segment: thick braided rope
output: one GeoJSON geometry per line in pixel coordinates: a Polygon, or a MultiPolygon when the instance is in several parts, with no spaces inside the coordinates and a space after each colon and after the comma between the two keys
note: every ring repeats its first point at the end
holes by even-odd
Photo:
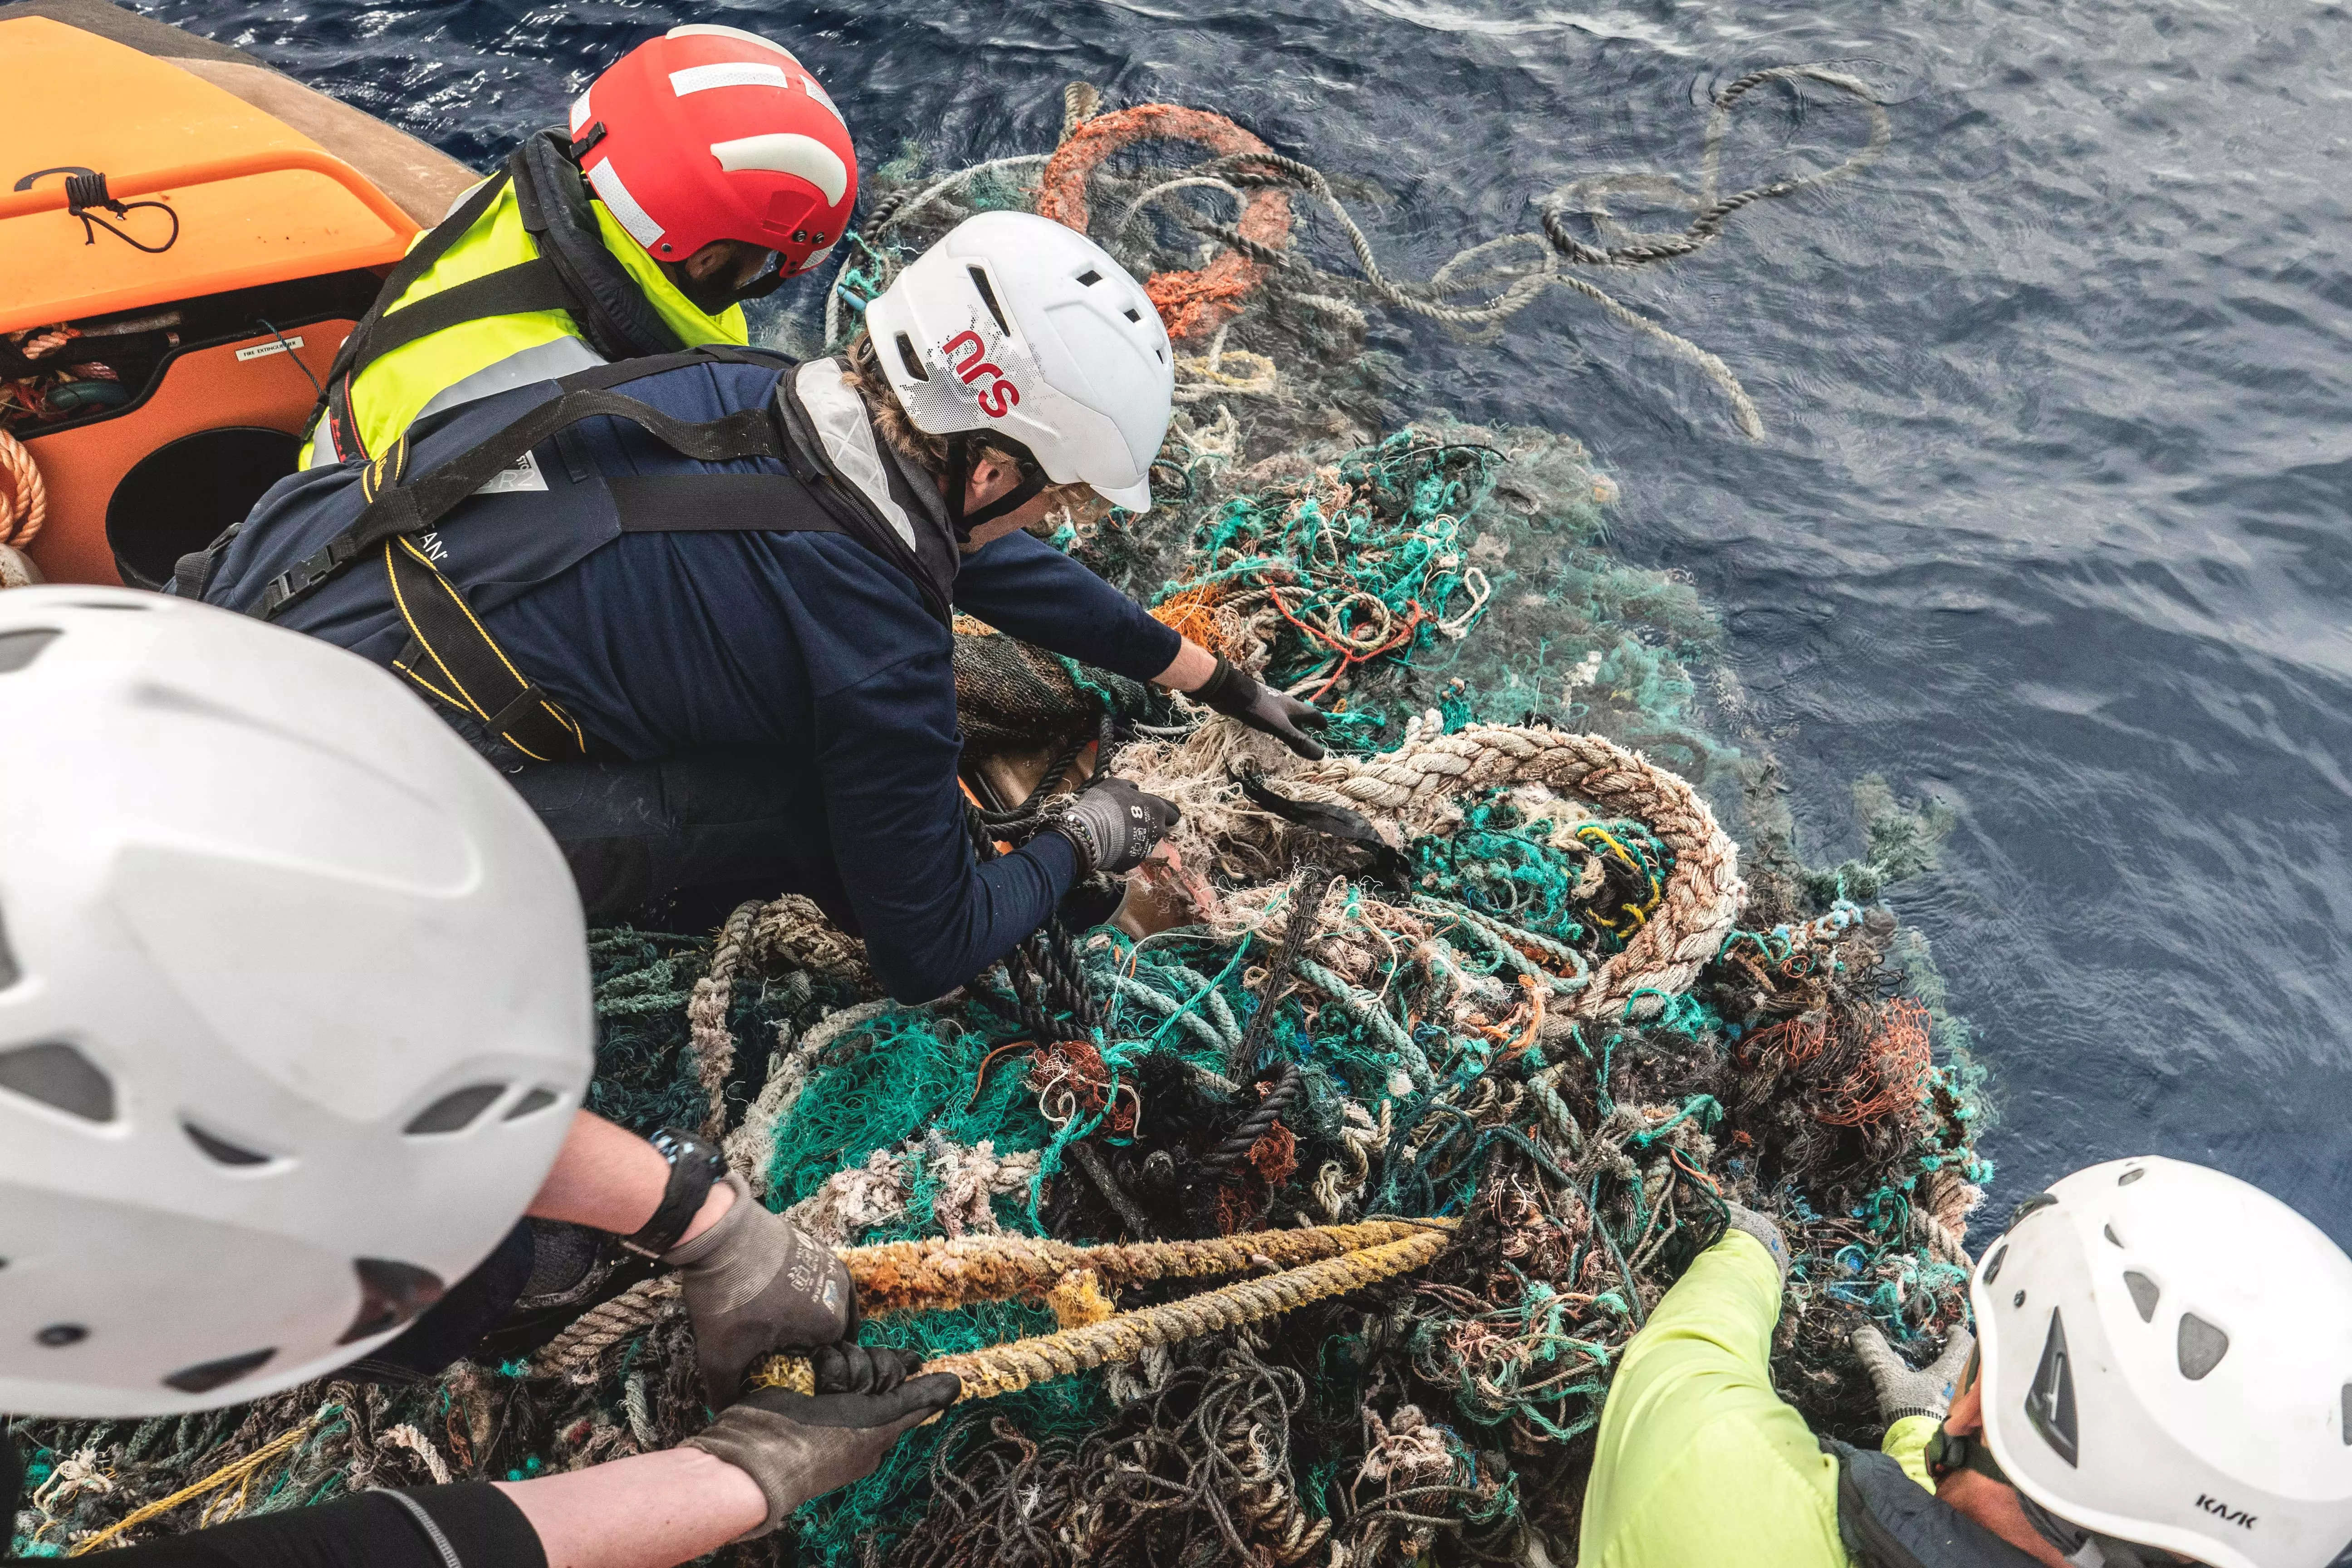
{"type": "Polygon", "coordinates": [[[698,1076],[709,1105],[701,1136],[715,1142],[723,1137],[728,1121],[723,1090],[735,1059],[736,1045],[729,1021],[735,976],[751,942],[754,923],[764,909],[761,900],[744,900],[731,912],[720,929],[708,973],[696,982],[686,1011],[698,1076]]]}
{"type": "MultiPolygon", "coordinates": [[[[989,1398],[1106,1365],[1135,1360],[1153,1349],[1257,1321],[1318,1300],[1360,1289],[1428,1264],[1450,1241],[1450,1227],[1391,1226],[1411,1234],[1156,1306],[1116,1314],[1100,1321],[927,1362],[922,1373],[953,1373],[962,1383],[959,1401],[989,1398]]],[[[762,1365],[755,1382],[812,1393],[814,1384],[810,1364],[795,1358],[776,1358],[762,1365]]],[[[1270,1239],[1276,1232],[1225,1239],[1229,1242],[1270,1239]]],[[[1110,1251],[1148,1251],[1148,1247],[1092,1249],[1097,1258],[1110,1251]]]]}
{"type": "Polygon", "coordinates": [[[1451,1231],[1452,1221],[1370,1221],[1353,1225],[1250,1233],[1206,1239],[1084,1247],[1038,1237],[982,1237],[893,1243],[845,1250],[839,1254],[855,1281],[864,1310],[875,1314],[952,1308],[982,1301],[1025,1299],[1042,1301],[1066,1274],[1088,1269],[1112,1286],[1233,1274],[1271,1264],[1282,1268],[1330,1259],[1412,1237],[1451,1231]]]}
{"type": "Polygon", "coordinates": [[[40,530],[46,519],[47,495],[42,475],[29,450],[12,435],[0,429],[0,543],[21,547],[29,544],[40,530]]]}
{"type": "Polygon", "coordinates": [[[625,1340],[661,1322],[680,1309],[681,1289],[677,1275],[665,1274],[646,1279],[583,1314],[539,1352],[532,1370],[536,1376],[563,1375],[578,1381],[593,1381],[603,1354],[625,1340]]]}
{"type": "Polygon", "coordinates": [[[1580,1018],[1621,1018],[1638,993],[1680,994],[1717,951],[1746,895],[1738,873],[1738,847],[1689,783],[1601,737],[1529,727],[1478,726],[1419,740],[1395,752],[1365,758],[1333,756],[1285,779],[1294,795],[1388,816],[1410,834],[1433,827],[1452,797],[1516,784],[1541,784],[1581,796],[1606,810],[1638,818],[1675,854],[1675,866],[1662,900],[1624,950],[1601,963],[1568,1006],[1580,1018]]]}

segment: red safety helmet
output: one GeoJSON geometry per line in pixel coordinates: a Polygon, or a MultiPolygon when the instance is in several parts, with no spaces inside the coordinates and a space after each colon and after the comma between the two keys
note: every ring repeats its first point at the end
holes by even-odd
{"type": "Polygon", "coordinates": [[[688,25],[639,46],[599,76],[572,107],[573,152],[598,198],[655,260],[682,261],[713,240],[735,239],[778,252],[782,276],[795,274],[822,261],[845,228],[856,195],[857,160],[842,115],[817,81],[787,49],[751,32],[717,25],[688,25]]]}

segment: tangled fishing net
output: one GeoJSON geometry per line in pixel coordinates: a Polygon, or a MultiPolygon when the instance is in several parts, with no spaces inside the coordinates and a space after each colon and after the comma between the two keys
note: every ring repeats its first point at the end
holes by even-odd
{"type": "MultiPolygon", "coordinates": [[[[1570,1562],[1598,1418],[1621,1351],[1737,1200],[1778,1215],[1798,1253],[1775,1362],[1782,1388],[1821,1431],[1866,1437],[1874,1406],[1845,1341],[1864,1318],[1907,1345],[1937,1342],[1965,1310],[1963,1228],[1982,1181],[1980,1085],[1919,942],[1877,900],[1883,884],[1930,862],[1940,823],[1866,785],[1867,856],[1824,871],[1799,860],[1770,772],[1714,744],[1695,721],[1693,677],[1717,633],[1689,588],[1604,549],[1612,482],[1564,436],[1393,416],[1394,376],[1364,339],[1381,308],[1484,331],[1555,285],[1605,297],[1574,268],[1669,258],[1707,243],[1738,207],[1852,172],[1885,141],[1885,114],[1847,78],[1794,67],[1726,89],[1698,184],[1588,181],[1544,202],[1541,231],[1475,247],[1419,286],[1388,279],[1328,179],[1213,113],[1158,105],[1109,112],[1077,87],[1059,150],[947,174],[891,164],[817,321],[778,329],[802,353],[841,344],[898,265],[972,210],[1026,206],[1090,230],[1144,277],[1177,342],[1181,405],[1148,516],[1059,516],[1053,536],[1199,641],[1332,713],[1333,756],[1311,764],[1205,710],[963,625],[957,674],[975,775],[996,797],[973,826],[982,853],[1036,826],[1056,780],[1104,763],[1184,808],[1171,858],[965,989],[925,1007],[882,999],[860,948],[799,897],[746,903],[709,938],[613,930],[593,941],[603,1038],[590,1107],[635,1129],[680,1124],[715,1135],[757,1194],[848,1254],[871,1315],[866,1333],[963,1372],[968,1401],[741,1558],[948,1566],[1570,1562]],[[1859,99],[1869,141],[1840,169],[1719,195],[1724,124],[1742,94],[1805,74],[1859,99]],[[1682,204],[1685,230],[1631,236],[1599,220],[1628,192],[1682,204]],[[1701,792],[1745,804],[1744,856],[1701,792]]],[[[51,1554],[386,1485],[540,1475],[672,1445],[707,1421],[676,1285],[579,1235],[541,1244],[587,1259],[469,1361],[424,1385],[336,1379],[245,1407],[142,1423],[40,1424],[18,1551],[51,1554]]],[[[1755,414],[1721,363],[1673,337],[1717,373],[1736,419],[1755,414]]]]}

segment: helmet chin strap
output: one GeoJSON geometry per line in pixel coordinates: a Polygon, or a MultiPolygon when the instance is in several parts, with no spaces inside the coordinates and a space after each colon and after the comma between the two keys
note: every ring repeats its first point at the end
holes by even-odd
{"type": "Polygon", "coordinates": [[[771,253],[774,256],[776,264],[765,270],[751,281],[734,289],[733,296],[738,302],[769,297],[792,275],[785,270],[780,253],[771,253]]]}
{"type": "Polygon", "coordinates": [[[2025,1520],[2043,1541],[2077,1568],[2155,1568],[2190,1562],[2168,1552],[2118,1540],[2079,1528],[2042,1507],[2010,1479],[1983,1439],[1953,1434],[1939,1426],[1928,1441],[1923,1457],[1937,1479],[1965,1468],[2013,1489],[2025,1520]]]}
{"type": "Polygon", "coordinates": [[[949,462],[947,515],[958,543],[969,543],[973,530],[1014,511],[1045,489],[1049,481],[1041,470],[1024,464],[1021,481],[1011,490],[968,514],[964,509],[980,443],[974,434],[963,433],[948,437],[949,462]]]}

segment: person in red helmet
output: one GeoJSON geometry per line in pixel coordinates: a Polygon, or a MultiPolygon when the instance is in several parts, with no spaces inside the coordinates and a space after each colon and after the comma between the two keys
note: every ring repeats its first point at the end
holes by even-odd
{"type": "Polygon", "coordinates": [[[509,389],[615,361],[748,341],[740,305],[824,260],[845,228],[858,188],[856,156],[843,116],[814,76],[782,45],[737,27],[688,24],[638,46],[604,72],[572,104],[568,128],[533,134],[414,246],[338,353],[310,429],[302,467],[380,457],[421,416],[509,389]]]}

